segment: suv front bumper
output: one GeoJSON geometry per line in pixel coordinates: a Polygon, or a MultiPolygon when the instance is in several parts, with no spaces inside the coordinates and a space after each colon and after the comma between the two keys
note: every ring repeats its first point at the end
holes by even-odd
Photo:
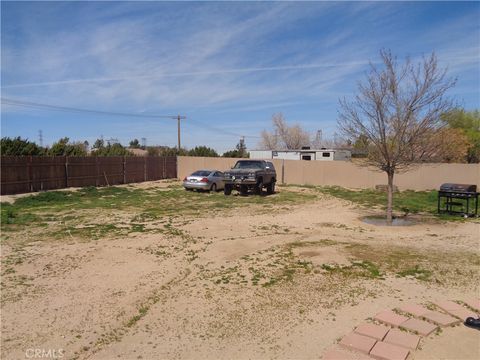
{"type": "Polygon", "coordinates": [[[233,177],[224,179],[225,184],[238,185],[254,185],[258,182],[257,181],[254,177],[249,177],[243,176],[239,177],[233,176],[233,177]]]}

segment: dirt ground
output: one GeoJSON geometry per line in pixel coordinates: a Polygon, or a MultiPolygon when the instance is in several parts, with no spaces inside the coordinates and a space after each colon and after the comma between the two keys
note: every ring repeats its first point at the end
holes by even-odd
{"type": "MultiPolygon", "coordinates": [[[[137,233],[124,237],[84,241],[73,237],[68,241],[31,241],[20,250],[2,240],[2,327],[1,346],[3,359],[26,359],[38,348],[64,359],[316,359],[360,323],[380,311],[396,307],[405,302],[427,303],[436,300],[466,300],[479,297],[479,268],[480,222],[450,222],[430,220],[411,226],[390,228],[365,224],[359,220],[367,211],[345,201],[323,195],[307,203],[271,206],[267,211],[259,205],[226,210],[201,217],[189,215],[174,219],[175,231],[168,233],[137,233]],[[428,279],[419,271],[400,276],[395,270],[396,266],[411,266],[405,262],[418,265],[429,274],[428,279]],[[15,276],[5,275],[6,262],[15,276]],[[378,264],[381,274],[376,273],[371,264],[378,264]]],[[[429,336],[411,358],[420,359],[480,359],[480,332],[457,326],[429,336]]],[[[280,187],[277,191],[308,192],[305,188],[280,187]]],[[[161,181],[138,186],[163,186],[161,181]]],[[[205,196],[224,196],[220,194],[201,194],[205,196]]]]}

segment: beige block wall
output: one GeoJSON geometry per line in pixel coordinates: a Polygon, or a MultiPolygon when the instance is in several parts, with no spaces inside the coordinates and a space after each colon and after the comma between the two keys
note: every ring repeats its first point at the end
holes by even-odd
{"type": "MultiPolygon", "coordinates": [[[[386,174],[363,167],[355,163],[343,161],[310,161],[288,160],[273,160],[277,173],[278,183],[282,183],[282,165],[284,169],[284,182],[288,184],[302,184],[338,186],[352,188],[373,188],[378,185],[387,183],[386,174]]],[[[422,165],[406,173],[395,175],[394,182],[399,189],[423,190],[438,189],[442,183],[453,183],[476,184],[480,190],[480,164],[422,164],[422,165]]],[[[238,159],[232,158],[186,157],[178,157],[177,166],[178,177],[182,179],[196,170],[203,169],[214,169],[223,171],[232,167],[238,159]]]]}

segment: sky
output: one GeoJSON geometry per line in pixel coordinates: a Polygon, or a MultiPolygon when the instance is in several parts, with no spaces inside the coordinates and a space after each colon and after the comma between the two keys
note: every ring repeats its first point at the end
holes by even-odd
{"type": "Polygon", "coordinates": [[[18,106],[4,101],[1,108],[1,135],[27,138],[38,143],[41,129],[45,146],[65,136],[75,141],[88,141],[92,144],[99,137],[117,139],[125,145],[132,139],[146,138],[147,145],[177,146],[177,121],[164,116],[180,114],[187,117],[182,122],[182,146],[189,148],[205,145],[223,152],[234,148],[243,135],[248,149],[257,149],[261,130],[271,130],[271,115],[282,112],[289,124],[299,124],[313,134],[320,129],[325,138],[335,134],[340,99],[354,97],[359,82],[364,80],[370,65],[379,66],[379,50],[388,48],[402,61],[408,56],[415,62],[434,51],[441,66],[448,68],[448,75],[457,78],[457,85],[448,92],[458,104],[469,111],[480,107],[480,2],[137,2],[39,2],[1,1],[1,99],[72,108],[131,114],[144,116],[110,116],[94,113],[59,111],[48,108],[18,106]]]}

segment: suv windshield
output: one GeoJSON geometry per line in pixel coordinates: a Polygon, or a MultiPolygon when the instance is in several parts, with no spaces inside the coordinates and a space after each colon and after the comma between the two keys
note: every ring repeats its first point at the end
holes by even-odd
{"type": "Polygon", "coordinates": [[[249,169],[253,168],[258,169],[263,169],[263,163],[258,161],[240,161],[235,164],[234,169],[249,169]]]}

